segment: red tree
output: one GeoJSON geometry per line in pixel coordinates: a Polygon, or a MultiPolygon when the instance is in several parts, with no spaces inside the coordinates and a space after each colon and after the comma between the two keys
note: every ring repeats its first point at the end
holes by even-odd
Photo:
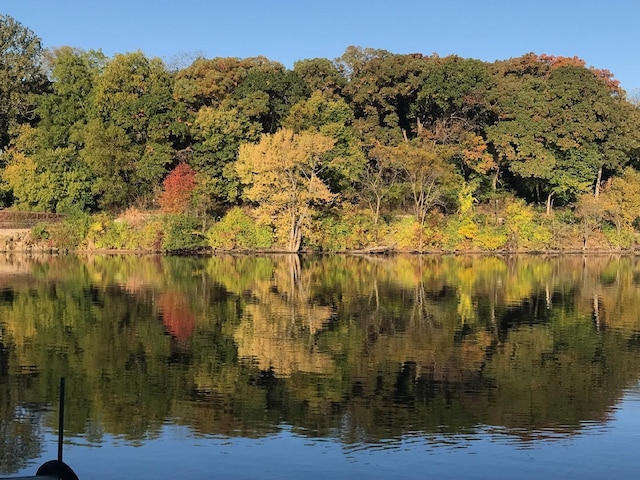
{"type": "Polygon", "coordinates": [[[180,163],[177,167],[170,172],[163,182],[163,191],[159,198],[159,203],[162,211],[166,213],[184,213],[188,208],[192,195],[197,183],[196,175],[193,169],[185,163],[180,163]]]}

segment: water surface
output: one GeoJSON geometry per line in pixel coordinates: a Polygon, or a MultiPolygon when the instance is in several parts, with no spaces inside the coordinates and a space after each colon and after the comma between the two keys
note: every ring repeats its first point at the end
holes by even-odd
{"type": "Polygon", "coordinates": [[[353,478],[422,478],[427,474],[443,478],[621,478],[636,475],[636,446],[640,429],[640,263],[631,257],[302,257],[282,255],[197,258],[118,256],[0,257],[0,475],[33,474],[41,463],[56,456],[58,381],[66,377],[65,459],[83,479],[201,478],[207,474],[241,478],[353,478]]]}

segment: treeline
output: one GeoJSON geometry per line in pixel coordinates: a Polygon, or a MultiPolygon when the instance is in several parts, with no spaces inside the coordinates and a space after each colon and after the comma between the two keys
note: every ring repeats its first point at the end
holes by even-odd
{"type": "Polygon", "coordinates": [[[64,47],[46,51],[35,34],[9,17],[0,15],[0,32],[6,40],[0,50],[0,201],[5,208],[70,214],[66,225],[37,228],[37,236],[68,246],[177,250],[207,246],[221,249],[340,250],[386,247],[402,250],[537,250],[591,248],[632,248],[636,241],[637,211],[640,206],[639,139],[640,112],[608,71],[587,67],[582,59],[530,54],[491,63],[452,56],[394,54],[384,50],[350,47],[337,59],[301,59],[290,69],[265,58],[197,58],[188,66],[172,68],[140,51],[107,57],[100,52],[64,47]]]}

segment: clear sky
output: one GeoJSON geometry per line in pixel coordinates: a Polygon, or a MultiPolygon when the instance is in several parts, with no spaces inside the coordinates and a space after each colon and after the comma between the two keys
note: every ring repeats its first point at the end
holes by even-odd
{"type": "Polygon", "coordinates": [[[640,0],[318,0],[170,0],[0,0],[0,13],[13,17],[41,38],[45,47],[68,45],[85,49],[100,49],[109,56],[138,50],[172,63],[176,58],[265,56],[290,68],[296,60],[319,57],[333,59],[341,55],[348,45],[385,49],[395,53],[453,54],[489,61],[516,57],[529,52],[581,57],[591,66],[610,69],[629,93],[637,93],[640,88],[640,0]]]}

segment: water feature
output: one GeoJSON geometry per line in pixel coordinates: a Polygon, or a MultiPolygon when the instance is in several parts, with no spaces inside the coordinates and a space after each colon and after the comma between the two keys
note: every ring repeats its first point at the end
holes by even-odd
{"type": "Polygon", "coordinates": [[[41,462],[56,457],[58,382],[62,375],[67,381],[65,461],[84,479],[202,478],[209,475],[239,478],[353,478],[421,478],[428,474],[442,478],[608,478],[634,475],[636,463],[635,445],[640,431],[640,262],[631,257],[504,257],[218,256],[210,257],[106,256],[0,257],[0,475],[33,474],[41,462]]]}

